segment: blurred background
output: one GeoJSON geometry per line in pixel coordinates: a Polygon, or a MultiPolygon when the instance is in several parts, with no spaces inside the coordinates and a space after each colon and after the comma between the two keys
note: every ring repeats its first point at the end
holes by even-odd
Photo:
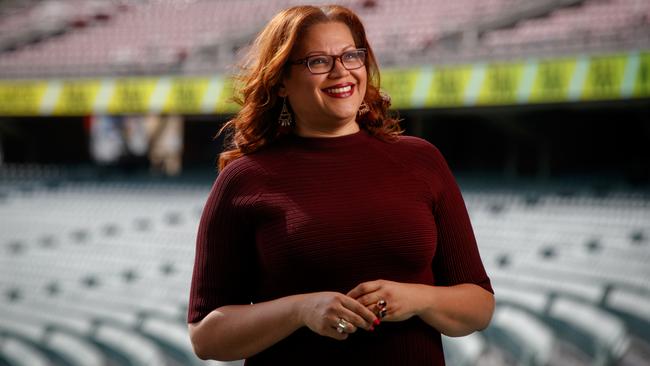
{"type": "MultiPolygon", "coordinates": [[[[280,9],[303,2],[284,0],[0,0],[0,365],[181,365],[222,364],[197,360],[191,350],[185,323],[197,225],[207,193],[216,176],[216,159],[224,141],[213,137],[238,108],[231,102],[234,66],[262,26],[280,9]]],[[[388,92],[408,134],[424,137],[440,148],[458,179],[474,226],[481,254],[496,291],[497,308],[490,328],[465,338],[444,338],[448,365],[650,365],[650,147],[650,0],[348,0],[335,2],[352,8],[361,16],[382,68],[382,89],[388,92]]]]}

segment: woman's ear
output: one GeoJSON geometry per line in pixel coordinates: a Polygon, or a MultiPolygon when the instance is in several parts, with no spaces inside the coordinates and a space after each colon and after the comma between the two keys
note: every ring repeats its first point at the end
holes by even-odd
{"type": "Polygon", "coordinates": [[[278,96],[283,98],[288,96],[286,89],[286,87],[281,83],[278,88],[278,96]]]}

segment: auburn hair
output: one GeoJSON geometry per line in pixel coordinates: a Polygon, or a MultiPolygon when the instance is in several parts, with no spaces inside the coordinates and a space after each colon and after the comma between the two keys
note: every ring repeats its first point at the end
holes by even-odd
{"type": "Polygon", "coordinates": [[[295,6],[282,11],[274,16],[253,42],[252,47],[241,68],[241,73],[236,78],[235,102],[242,106],[239,112],[221,128],[218,135],[226,133],[226,148],[219,156],[219,170],[237,158],[256,151],[291,132],[291,127],[287,128],[279,126],[278,119],[282,106],[282,99],[277,95],[284,76],[289,72],[288,63],[290,55],[309,27],[318,23],[341,22],[348,26],[352,34],[356,47],[367,49],[366,67],[367,75],[367,85],[364,100],[371,111],[356,118],[361,129],[385,141],[395,140],[403,132],[399,126],[399,120],[389,114],[390,98],[380,90],[380,76],[377,61],[367,39],[364,27],[357,15],[347,8],[336,5],[324,6],[295,6]]]}

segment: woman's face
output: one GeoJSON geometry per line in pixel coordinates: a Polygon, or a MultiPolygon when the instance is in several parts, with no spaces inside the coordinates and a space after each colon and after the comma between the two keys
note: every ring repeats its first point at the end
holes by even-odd
{"type": "MultiPolygon", "coordinates": [[[[308,136],[343,135],[355,132],[359,130],[356,120],[357,113],[366,91],[367,74],[365,66],[354,70],[346,70],[340,61],[336,59],[334,67],[331,72],[323,74],[312,74],[305,64],[291,65],[288,76],[283,79],[283,85],[280,89],[279,95],[283,97],[287,96],[293,110],[298,134],[308,136]]],[[[344,52],[356,49],[355,43],[350,30],[343,22],[330,22],[317,24],[310,27],[304,35],[301,42],[297,44],[290,57],[290,61],[302,59],[308,56],[321,54],[330,55],[340,55],[344,52]]]]}

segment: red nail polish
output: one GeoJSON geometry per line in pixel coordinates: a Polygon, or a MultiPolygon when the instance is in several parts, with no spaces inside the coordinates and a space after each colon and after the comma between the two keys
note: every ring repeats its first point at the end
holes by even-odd
{"type": "Polygon", "coordinates": [[[379,325],[381,323],[380,319],[376,318],[373,322],[374,325],[379,325]]]}
{"type": "Polygon", "coordinates": [[[371,326],[369,329],[369,331],[373,332],[375,330],[374,326],[371,326]]]}

